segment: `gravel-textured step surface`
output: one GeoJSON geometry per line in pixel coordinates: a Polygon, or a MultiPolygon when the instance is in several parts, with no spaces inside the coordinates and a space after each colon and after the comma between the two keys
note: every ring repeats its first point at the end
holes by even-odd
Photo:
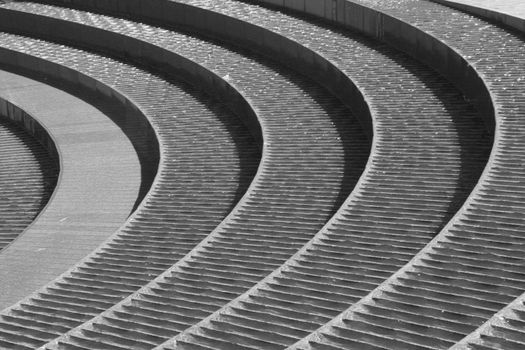
{"type": "MultiPolygon", "coordinates": [[[[404,56],[378,44],[372,44],[321,26],[257,7],[226,0],[217,9],[244,20],[249,12],[252,21],[293,38],[330,58],[347,74],[355,80],[371,102],[376,124],[376,135],[374,152],[363,180],[333,221],[280,271],[209,319],[184,334],[177,344],[229,349],[241,346],[248,348],[279,348],[292,343],[328,320],[365,295],[404,264],[442,228],[463,202],[475,183],[487,159],[490,143],[480,118],[453,87],[434,73],[404,56]]],[[[258,228],[252,228],[249,236],[237,242],[228,237],[234,245],[226,245],[227,238],[212,241],[131,299],[47,346],[46,348],[102,347],[109,348],[147,348],[189,327],[247,289],[257,280],[277,266],[271,256],[255,251],[258,228]],[[235,280],[228,272],[234,270],[245,273],[235,280]],[[245,253],[237,247],[250,242],[250,250],[245,253]],[[216,264],[224,256],[223,267],[216,264]],[[244,255],[249,258],[256,261],[248,263],[244,255]],[[199,267],[200,274],[193,273],[199,267]]],[[[105,17],[67,10],[46,10],[40,5],[18,4],[15,8],[69,18],[82,18],[82,22],[102,24],[118,22],[105,17]]],[[[221,229],[225,234],[237,228],[231,223],[221,229]]],[[[122,21],[122,28],[133,28],[133,24],[122,21]]],[[[277,245],[269,242],[268,246],[277,250],[277,245]]]]}
{"type": "Polygon", "coordinates": [[[258,146],[243,123],[217,102],[185,85],[167,81],[137,68],[108,58],[60,45],[15,35],[2,33],[0,37],[0,46],[25,53],[64,65],[98,79],[129,97],[148,117],[157,131],[162,152],[160,168],[152,189],[146,199],[130,219],[109,242],[74,269],[46,288],[10,308],[4,310],[0,319],[0,348],[34,349],[47,340],[52,339],[66,330],[102,311],[142,286],[183,256],[212,231],[231,210],[249,184],[258,166],[258,146]]]}
{"type": "Polygon", "coordinates": [[[83,333],[85,339],[70,337],[72,342],[89,347],[97,347],[96,342],[123,344],[128,347],[139,347],[157,344],[189,326],[243,292],[278,267],[319,231],[346,198],[360,176],[368,157],[369,144],[358,122],[344,105],[322,88],[301,76],[282,72],[277,68],[192,37],[121,20],[34,5],[34,11],[71,19],[82,18],[82,22],[94,24],[156,43],[205,65],[230,81],[247,96],[258,111],[265,130],[265,151],[261,170],[248,197],[216,231],[208,241],[175,266],[169,276],[132,302],[133,307],[123,306],[103,318],[105,324],[83,333]],[[164,331],[159,325],[158,319],[164,319],[161,325],[170,327],[164,331]],[[148,335],[143,332],[143,327],[157,334],[148,335]]]}
{"type": "MultiPolygon", "coordinates": [[[[493,151],[488,168],[470,200],[439,236],[414,260],[381,286],[317,332],[291,347],[295,349],[439,349],[448,348],[478,327],[521,294],[525,288],[523,237],[524,224],[523,205],[525,198],[523,157],[525,149],[524,140],[525,127],[523,116],[525,109],[525,46],[522,37],[494,26],[484,21],[431,2],[406,0],[377,2],[362,0],[360,3],[394,15],[441,39],[469,60],[486,81],[494,98],[497,124],[493,151]]],[[[495,348],[507,348],[511,341],[501,343],[495,348]]]]}
{"type": "Polygon", "coordinates": [[[38,141],[21,127],[15,124],[4,116],[0,118],[0,251],[14,240],[21,233],[27,228],[47,203],[54,189],[58,173],[58,163],[38,141]]]}
{"type": "MultiPolygon", "coordinates": [[[[185,264],[172,284],[188,301],[182,300],[178,305],[169,298],[164,298],[162,290],[152,294],[141,310],[129,311],[137,316],[115,316],[115,326],[105,327],[107,342],[118,340],[127,346],[145,341],[111,334],[113,330],[124,326],[118,321],[136,318],[148,320],[156,309],[166,309],[165,302],[170,302],[189,314],[182,320],[186,322],[215,309],[256,282],[282,263],[319,230],[347,196],[361,173],[368,155],[368,143],[357,122],[340,102],[318,86],[299,76],[280,73],[275,69],[231,51],[186,36],[152,31],[150,38],[168,39],[179,52],[208,66],[235,83],[256,106],[265,129],[265,154],[259,175],[248,197],[242,204],[214,234],[211,240],[192,255],[199,254],[199,258],[185,264]],[[229,282],[231,291],[213,292],[214,288],[226,288],[229,282]],[[198,296],[208,287],[208,296],[198,296]],[[189,313],[188,307],[196,308],[189,313]]],[[[64,292],[62,288],[48,288],[48,293],[40,295],[39,300],[44,305],[61,302],[70,311],[85,312],[86,297],[101,307],[108,308],[113,302],[100,289],[89,296],[84,292],[64,292]]],[[[113,279],[107,278],[108,284],[130,283],[137,274],[137,267],[124,272],[114,267],[91,266],[78,268],[86,282],[100,273],[111,268],[113,279]]],[[[35,329],[44,330],[41,324],[26,333],[28,337],[42,337],[35,329]]],[[[138,26],[136,33],[149,33],[138,26]]],[[[17,323],[12,317],[8,323],[17,323]]],[[[127,23],[114,21],[121,26],[127,23]]]]}
{"type": "Polygon", "coordinates": [[[188,330],[159,348],[198,348],[231,349],[236,348],[279,349],[291,344],[315,329],[364,296],[405,263],[424,246],[451,216],[444,215],[443,208],[444,199],[435,196],[453,188],[449,170],[459,169],[455,176],[461,175],[463,191],[448,213],[452,214],[474,185],[486,159],[490,145],[484,134],[482,123],[447,83],[427,70],[404,57],[383,47],[381,53],[375,52],[361,43],[318,26],[252,6],[233,2],[222,2],[216,6],[211,2],[186,1],[186,3],[214,9],[219,12],[245,19],[249,12],[251,21],[280,32],[315,49],[333,60],[356,81],[367,97],[371,99],[376,121],[376,147],[363,186],[358,188],[354,198],[308,247],[288,262],[284,268],[209,318],[188,330]],[[441,146],[451,141],[445,129],[455,122],[454,137],[460,142],[455,149],[441,146]],[[446,104],[448,113],[443,113],[440,107],[446,104]],[[440,177],[440,166],[447,168],[440,177]],[[368,69],[359,73],[358,69],[363,66],[368,69]],[[462,161],[465,168],[456,168],[462,161]],[[308,39],[307,33],[316,33],[308,39]],[[413,132],[413,138],[405,136],[413,132]]]}

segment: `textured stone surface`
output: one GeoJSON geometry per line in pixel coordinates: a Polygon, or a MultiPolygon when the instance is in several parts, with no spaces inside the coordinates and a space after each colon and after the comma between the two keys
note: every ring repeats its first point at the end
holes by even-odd
{"type": "MultiPolygon", "coordinates": [[[[149,35],[152,40],[170,39],[172,46],[211,68],[235,83],[256,107],[265,130],[265,155],[259,175],[241,206],[231,214],[229,220],[213,233],[204,245],[194,252],[191,261],[188,254],[177,284],[181,294],[190,295],[194,283],[205,283],[212,290],[229,281],[233,292],[240,293],[285,260],[324,225],[348,194],[360,175],[368,154],[368,143],[357,122],[339,101],[325,92],[322,88],[297,75],[281,74],[279,70],[215,45],[181,35],[170,37],[163,36],[162,31],[142,30],[139,25],[136,31],[125,25],[128,35],[149,35]],[[215,275],[217,280],[202,280],[202,276],[215,275]],[[254,259],[262,259],[266,255],[265,263],[254,263],[254,259]],[[274,252],[268,254],[268,244],[274,252]],[[233,258],[234,263],[225,263],[233,258]]],[[[70,303],[84,310],[83,302],[88,296],[70,283],[70,278],[59,287],[50,287],[48,293],[30,301],[37,304],[45,302],[50,298],[59,301],[66,288],[76,289],[75,293],[70,292],[70,303]]],[[[105,275],[117,275],[116,271],[110,271],[106,260],[105,264],[89,262],[89,266],[81,266],[72,275],[77,278],[81,273],[87,279],[100,279],[93,276],[95,271],[105,275]]],[[[89,298],[97,301],[88,313],[99,312],[119,299],[108,296],[107,290],[103,297],[91,292],[89,298]]],[[[125,274],[128,281],[137,281],[129,289],[147,281],[148,275],[142,274],[139,278],[136,266],[125,274]]],[[[27,327],[26,344],[36,344],[30,338],[37,328],[44,330],[43,326],[35,322],[27,327]]],[[[51,329],[62,321],[58,314],[55,323],[48,326],[47,335],[38,335],[44,339],[53,335],[51,329]]],[[[210,294],[211,301],[201,306],[202,312],[221,299],[210,294]]],[[[200,126],[187,136],[189,141],[193,138],[209,126],[200,126]]],[[[121,270],[117,265],[129,265],[129,257],[122,256],[113,268],[121,270]]],[[[119,249],[124,242],[119,240],[100,251],[119,249]]],[[[181,238],[173,237],[171,244],[178,247],[180,253],[181,238]]],[[[21,321],[4,315],[4,323],[21,321]]],[[[169,234],[170,228],[165,226],[157,230],[169,234]]],[[[152,220],[151,214],[143,213],[143,220],[152,220]]],[[[147,232],[136,232],[137,241],[147,232]]],[[[193,239],[203,238],[193,233],[193,239]]],[[[166,195],[164,188],[158,195],[166,195]]],[[[173,263],[177,256],[171,253],[173,263]]],[[[121,289],[117,296],[125,295],[121,289]]],[[[159,263],[156,268],[161,269],[163,265],[159,263]]],[[[115,24],[126,24],[115,20],[115,24]]],[[[10,308],[9,313],[17,312],[10,308]]],[[[84,315],[77,320],[86,319],[84,315]]],[[[171,261],[166,258],[163,263],[171,261]]]]}
{"type": "MultiPolygon", "coordinates": [[[[45,348],[136,349],[152,347],[182,331],[180,335],[158,348],[203,349],[253,349],[282,348],[307,335],[291,348],[336,349],[446,349],[471,331],[475,332],[459,346],[475,349],[523,347],[523,262],[522,174],[524,90],[524,46],[521,39],[480,20],[425,1],[405,0],[358,0],[351,3],[363,5],[359,13],[350,13],[347,1],[266,1],[347,24],[348,17],[363,22],[356,27],[416,54],[436,52],[434,62],[444,60],[445,73],[460,82],[478,79],[473,89],[489,87],[495,108],[484,112],[496,118],[494,149],[487,168],[466,204],[437,237],[431,240],[454,214],[470,192],[485,161],[489,144],[478,116],[457,91],[431,71],[381,46],[352,38],[335,30],[238,1],[152,1],[160,19],[170,20],[163,11],[170,4],[189,5],[177,20],[186,21],[191,14],[203,14],[200,29],[211,33],[218,27],[221,36],[247,19],[259,27],[245,36],[264,36],[257,50],[283,51],[293,62],[326,69],[326,63],[300,45],[320,53],[357,84],[371,107],[375,136],[370,163],[354,192],[331,221],[309,242],[306,226],[295,225],[286,211],[295,210],[295,219],[311,226],[312,213],[303,197],[285,205],[279,191],[290,184],[268,163],[283,145],[281,137],[267,139],[260,180],[257,179],[248,196],[213,234],[165,273],[116,306],[106,286],[91,294],[71,280],[82,273],[85,282],[97,279],[96,273],[106,273],[124,284],[134,280],[132,269],[124,272],[113,265],[81,267],[59,287],[53,286],[11,315],[3,314],[0,333],[4,346],[32,347],[67,331],[65,335],[45,348]],[[110,309],[92,320],[77,316],[81,312],[95,314],[105,308],[110,309]],[[40,313],[44,307],[57,313],[51,321],[40,313]],[[400,33],[383,37],[386,28],[398,28],[400,33]],[[303,248],[286,262],[286,257],[302,244],[303,248]],[[78,300],[86,298],[95,305],[81,306],[78,300]],[[503,312],[489,319],[495,312],[514,300],[503,312]],[[300,44],[289,46],[280,34],[300,44]],[[79,320],[89,321],[70,332],[79,320]],[[487,319],[486,327],[475,329],[487,319]],[[336,315],[353,303],[342,315],[336,315]]],[[[20,4],[19,9],[84,23],[151,42],[171,50],[176,49],[216,71],[265,108],[256,108],[269,137],[286,126],[273,124],[266,103],[274,99],[287,106],[279,113],[294,113],[299,93],[289,94],[282,87],[285,80],[268,76],[266,83],[280,94],[277,99],[265,94],[260,75],[254,64],[208,43],[140,24],[80,12],[20,4]],[[233,71],[224,70],[222,64],[233,66],[233,71]]],[[[140,11],[142,2],[112,1],[115,12],[140,11]]],[[[284,147],[288,163],[296,150],[284,147]]],[[[131,47],[150,50],[132,40],[131,47]]],[[[143,284],[155,277],[141,275],[143,284]]],[[[298,162],[288,174],[297,175],[298,162]]],[[[297,129],[312,137],[302,124],[297,129]]]]}
{"type": "MultiPolygon", "coordinates": [[[[488,139],[483,139],[483,127],[480,119],[449,84],[403,55],[395,54],[381,45],[371,45],[325,28],[270,11],[233,1],[221,3],[220,10],[244,20],[241,14],[247,13],[261,26],[282,33],[330,58],[349,76],[357,81],[371,103],[376,123],[376,147],[370,168],[357,191],[329,228],[325,230],[280,272],[225,309],[186,334],[183,342],[232,348],[237,341],[248,347],[282,346],[291,343],[343,310],[349,302],[364,295],[406,262],[436,234],[468,194],[484,163],[489,144],[488,139]],[[282,316],[277,327],[268,327],[267,321],[277,309],[282,316]],[[328,284],[337,284],[337,292],[323,289],[328,284]],[[293,317],[299,316],[304,321],[299,326],[293,317]],[[439,155],[435,154],[434,148],[440,149],[439,155]]],[[[235,260],[243,258],[244,253],[220,254],[229,257],[228,268],[203,267],[204,256],[214,253],[214,243],[174,267],[171,272],[102,316],[61,338],[57,347],[92,346],[98,341],[134,348],[148,347],[187,327],[248,287],[248,282],[240,289],[227,279],[227,271],[240,270],[235,260]],[[196,271],[198,267],[212,283],[203,279],[189,291],[187,268],[196,271]],[[163,319],[166,325],[160,328],[154,319],[163,319]],[[206,286],[211,291],[204,294],[198,291],[206,286]],[[190,307],[200,312],[186,310],[190,307]]],[[[36,5],[31,11],[72,19],[80,18],[86,24],[101,26],[119,32],[123,27],[130,33],[154,33],[153,28],[91,14],[65,10],[47,10],[36,5]]],[[[251,275],[271,262],[270,258],[252,254],[246,257],[258,258],[259,262],[247,266],[251,275]]],[[[162,44],[163,31],[159,31],[149,39],[162,44]]],[[[250,233],[253,244],[257,243],[255,227],[250,233]]],[[[196,60],[200,58],[189,51],[182,51],[196,60]]],[[[237,65],[239,72],[249,71],[241,65],[237,65]]],[[[194,41],[190,47],[194,50],[198,46],[194,41]]]]}
{"type": "Polygon", "coordinates": [[[413,260],[379,287],[317,332],[309,336],[292,348],[320,349],[329,348],[361,349],[365,347],[371,349],[387,348],[395,349],[448,348],[482,324],[508,303],[521,294],[525,286],[523,271],[522,231],[524,219],[522,213],[523,178],[521,159],[524,150],[523,139],[524,85],[525,73],[524,69],[525,47],[522,38],[472,16],[430,2],[410,0],[381,2],[370,0],[358,0],[357,2],[405,21],[445,42],[470,62],[487,84],[494,100],[496,125],[494,146],[488,168],[464,207],[439,235],[413,260]]]}
{"type": "MultiPolygon", "coordinates": [[[[55,337],[57,331],[83,318],[89,318],[129,294],[184,255],[219,223],[238,200],[251,180],[258,163],[258,148],[242,123],[223,106],[185,85],[176,85],[137,68],[111,59],[64,46],[3,33],[0,40],[3,47],[31,54],[76,70],[95,78],[128,96],[144,113],[158,132],[162,153],[161,166],[152,190],[127,223],[99,250],[85,259],[83,263],[32,297],[4,311],[2,322],[5,326],[2,332],[2,347],[35,347],[41,337],[55,337]],[[19,331],[12,330],[21,326],[37,330],[37,337],[21,336],[19,331]],[[34,319],[30,324],[26,323],[28,313],[34,319]],[[13,316],[20,324],[13,326],[13,316]]],[[[96,81],[80,77],[88,83],[96,81]]],[[[51,261],[57,257],[47,256],[51,261]]]]}

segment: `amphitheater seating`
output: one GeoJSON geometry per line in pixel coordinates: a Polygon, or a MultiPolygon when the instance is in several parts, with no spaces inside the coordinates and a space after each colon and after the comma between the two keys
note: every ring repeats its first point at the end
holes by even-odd
{"type": "MultiPolygon", "coordinates": [[[[219,2],[197,0],[101,1],[53,0],[54,5],[25,1],[5,1],[0,10],[0,50],[6,54],[0,66],[58,82],[66,80],[82,93],[98,93],[138,113],[143,121],[126,134],[131,143],[148,138],[151,152],[158,150],[159,163],[141,165],[158,173],[151,187],[141,184],[145,197],[127,221],[106,241],[79,262],[69,262],[70,270],[38,290],[20,291],[19,301],[0,312],[0,349],[447,349],[521,348],[523,341],[521,316],[524,311],[522,182],[523,83],[525,71],[522,35],[434,2],[420,0],[254,1],[223,0],[219,2]]],[[[139,146],[139,158],[147,159],[148,147],[139,146]]],[[[18,238],[14,244],[25,246],[31,243],[18,238]]]]}

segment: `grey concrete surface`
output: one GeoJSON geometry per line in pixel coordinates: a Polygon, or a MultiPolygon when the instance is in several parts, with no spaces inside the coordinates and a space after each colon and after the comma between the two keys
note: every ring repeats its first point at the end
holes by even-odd
{"type": "Polygon", "coordinates": [[[141,180],[140,162],[130,141],[124,134],[106,115],[87,103],[63,91],[30,79],[0,70],[0,96],[18,106],[37,119],[48,131],[54,139],[60,156],[60,176],[54,193],[49,203],[32,225],[16,240],[0,254],[0,309],[7,307],[54,279],[94,249],[120,226],[127,219],[137,198],[141,180]]]}

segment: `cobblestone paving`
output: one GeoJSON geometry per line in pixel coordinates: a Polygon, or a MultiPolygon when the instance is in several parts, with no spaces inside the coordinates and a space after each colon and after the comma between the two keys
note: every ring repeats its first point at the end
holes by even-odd
{"type": "Polygon", "coordinates": [[[0,117],[0,146],[2,150],[0,154],[0,250],[12,242],[34,219],[44,207],[48,201],[55,187],[58,174],[57,162],[39,142],[21,128],[4,117],[0,117]]]}
{"type": "MultiPolygon", "coordinates": [[[[522,38],[474,17],[430,2],[409,0],[381,2],[363,0],[355,2],[384,11],[418,27],[444,41],[466,58],[482,75],[490,88],[496,107],[497,130],[489,168],[468,204],[443,232],[425,250],[422,254],[371,294],[356,304],[328,325],[291,348],[296,349],[442,349],[448,348],[478,327],[522,293],[525,288],[525,276],[523,272],[523,231],[524,227],[523,204],[524,168],[521,160],[525,148],[523,115],[525,111],[525,46],[522,38]]],[[[521,348],[512,342],[523,334],[514,330],[523,331],[522,314],[517,312],[509,319],[507,332],[496,328],[497,337],[482,337],[471,347],[477,349],[496,348],[521,348]]]]}
{"type": "MultiPolygon", "coordinates": [[[[181,347],[210,348],[281,348],[292,343],[329,320],[353,302],[364,296],[404,264],[438,232],[461,205],[473,186],[485,163],[490,144],[479,117],[454,89],[431,71],[379,44],[372,44],[323,27],[255,6],[232,1],[225,1],[215,8],[213,2],[187,2],[220,11],[244,20],[250,20],[291,37],[328,57],[356,82],[370,100],[376,121],[375,151],[364,179],[348,203],[326,229],[322,232],[280,270],[215,315],[186,332],[178,343],[181,347]]],[[[202,297],[191,296],[192,302],[177,300],[174,296],[186,299],[190,295],[181,293],[183,265],[180,266],[133,298],[62,338],[47,348],[93,347],[97,341],[104,341],[108,347],[147,348],[185,329],[250,287],[248,283],[240,288],[202,281],[198,287],[213,285],[213,291],[202,297]]],[[[85,22],[119,31],[118,21],[99,16],[64,10],[45,11],[37,5],[31,11],[72,19],[76,17],[85,22]]],[[[132,34],[152,31],[150,27],[122,21],[120,25],[132,34]]],[[[219,282],[217,268],[203,277],[219,282]]],[[[186,263],[197,265],[199,256],[186,263]]],[[[249,268],[265,265],[260,257],[259,262],[249,268]]],[[[234,265],[236,256],[231,256],[230,265],[234,265]]],[[[257,279],[263,278],[265,274],[259,272],[257,279]]],[[[23,4],[24,11],[32,7],[23,4]]],[[[240,72],[247,68],[237,66],[240,72]]]]}

